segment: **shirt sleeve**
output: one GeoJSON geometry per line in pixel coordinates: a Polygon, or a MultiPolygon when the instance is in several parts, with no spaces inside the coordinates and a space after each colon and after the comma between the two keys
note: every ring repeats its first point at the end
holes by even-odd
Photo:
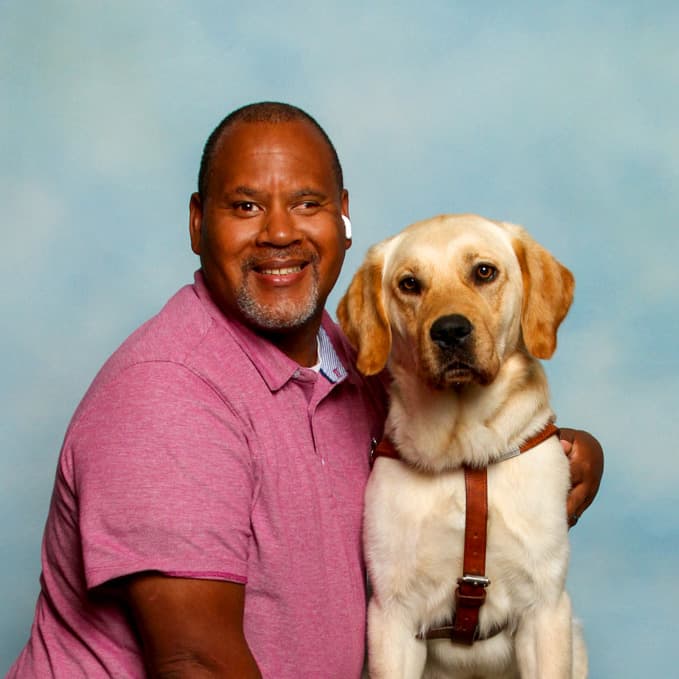
{"type": "Polygon", "coordinates": [[[135,364],[102,390],[72,431],[67,444],[78,502],[78,517],[86,582],[89,589],[114,578],[147,570],[156,570],[172,576],[217,579],[246,583],[251,507],[255,484],[248,428],[215,390],[200,377],[181,365],[168,362],[135,364]]]}

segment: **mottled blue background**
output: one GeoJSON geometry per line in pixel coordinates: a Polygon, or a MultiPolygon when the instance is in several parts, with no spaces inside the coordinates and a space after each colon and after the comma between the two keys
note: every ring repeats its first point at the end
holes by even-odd
{"type": "Polygon", "coordinates": [[[679,275],[679,4],[672,2],[342,2],[47,1],[1,0],[0,5],[0,136],[1,293],[0,543],[0,672],[4,672],[27,638],[38,588],[40,542],[60,443],[70,415],[99,366],[132,329],[156,311],[179,286],[190,281],[197,263],[188,246],[187,210],[204,139],[222,116],[239,105],[262,99],[290,100],[315,115],[334,139],[345,168],[355,239],[332,308],[369,245],[413,221],[442,212],[473,212],[521,223],[573,270],[577,281],[576,303],[562,330],[558,355],[547,364],[560,423],[589,429],[601,439],[607,452],[607,471],[598,500],[574,531],[570,588],[588,640],[593,678],[676,677],[675,619],[679,598],[679,533],[677,510],[679,275]]]}

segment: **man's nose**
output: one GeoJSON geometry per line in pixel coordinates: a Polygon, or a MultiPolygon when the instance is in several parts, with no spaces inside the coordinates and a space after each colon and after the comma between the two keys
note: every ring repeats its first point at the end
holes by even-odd
{"type": "Polygon", "coordinates": [[[258,244],[278,246],[286,246],[301,240],[301,235],[297,227],[295,217],[287,209],[281,208],[275,208],[270,210],[266,213],[264,222],[258,238],[258,244]]]}

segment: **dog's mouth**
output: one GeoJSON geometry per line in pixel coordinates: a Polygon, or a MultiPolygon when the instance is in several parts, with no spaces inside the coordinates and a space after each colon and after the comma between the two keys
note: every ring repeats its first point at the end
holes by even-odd
{"type": "Polygon", "coordinates": [[[491,377],[472,363],[459,360],[453,360],[441,368],[436,381],[436,386],[440,389],[462,389],[467,385],[472,383],[484,386],[488,384],[492,381],[491,377]]]}
{"type": "Polygon", "coordinates": [[[444,380],[448,383],[457,384],[463,384],[472,381],[475,377],[475,371],[470,364],[460,361],[453,361],[446,366],[443,371],[444,380]]]}

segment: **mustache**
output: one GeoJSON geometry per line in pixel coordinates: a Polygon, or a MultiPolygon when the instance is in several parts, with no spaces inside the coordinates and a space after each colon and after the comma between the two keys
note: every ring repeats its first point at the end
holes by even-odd
{"type": "Polygon", "coordinates": [[[313,265],[319,260],[318,254],[314,251],[306,247],[295,245],[285,247],[260,249],[255,255],[248,256],[242,263],[241,267],[244,272],[259,267],[264,263],[279,259],[281,260],[290,259],[300,260],[313,265]]]}

